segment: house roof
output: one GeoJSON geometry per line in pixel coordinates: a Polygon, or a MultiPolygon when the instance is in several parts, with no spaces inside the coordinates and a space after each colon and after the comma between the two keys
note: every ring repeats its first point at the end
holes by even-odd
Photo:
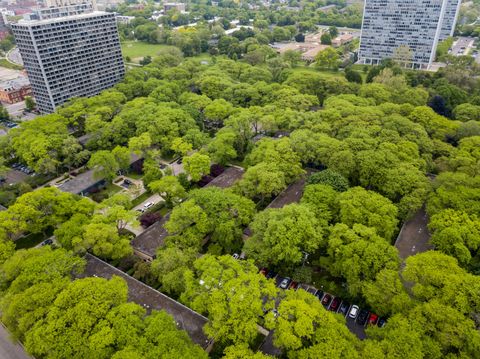
{"type": "Polygon", "coordinates": [[[102,179],[95,178],[94,174],[94,170],[92,169],[78,175],[74,178],[67,181],[58,187],[62,191],[74,194],[79,194],[102,181],[102,179]]]}

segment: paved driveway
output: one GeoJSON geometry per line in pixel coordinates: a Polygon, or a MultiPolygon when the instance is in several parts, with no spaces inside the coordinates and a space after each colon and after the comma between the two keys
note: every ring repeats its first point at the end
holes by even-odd
{"type": "Polygon", "coordinates": [[[0,358],[5,359],[33,359],[33,357],[29,356],[25,351],[21,345],[12,341],[9,333],[3,325],[0,325],[0,358]]]}

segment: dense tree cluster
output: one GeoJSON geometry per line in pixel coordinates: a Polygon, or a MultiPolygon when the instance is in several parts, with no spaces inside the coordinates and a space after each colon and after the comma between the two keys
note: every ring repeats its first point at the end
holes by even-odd
{"type": "Polygon", "coordinates": [[[28,352],[39,358],[133,358],[208,357],[201,348],[193,344],[186,333],[178,330],[176,324],[166,312],[154,312],[147,316],[144,308],[134,303],[127,303],[127,287],[122,278],[114,277],[109,280],[98,278],[72,279],[83,271],[84,260],[71,254],[63,249],[53,250],[47,246],[42,248],[18,251],[3,262],[0,269],[3,294],[1,303],[2,319],[15,337],[23,342],[28,352]]]}
{"type": "MultiPolygon", "coordinates": [[[[126,286],[120,279],[70,279],[84,266],[78,256],[88,252],[119,265],[209,318],[205,333],[216,342],[226,358],[265,357],[255,352],[259,325],[275,330],[274,342],[290,358],[314,358],[320,352],[336,357],[406,357],[410,358],[475,357],[480,350],[478,333],[480,253],[480,134],[478,88],[475,65],[455,63],[433,75],[402,70],[393,61],[346,78],[308,68],[294,69],[297,58],[292,54],[279,57],[268,51],[260,35],[243,31],[235,37],[217,39],[219,52],[227,53],[236,46],[249,48],[241,62],[221,55],[206,60],[184,59],[178,49],[164,51],[147,65],[129,70],[123,82],[95,97],[74,99],[52,114],[24,123],[1,139],[1,168],[15,161],[24,162],[40,174],[51,175],[85,166],[94,170],[95,177],[110,180],[129,167],[132,154],[143,158],[143,180],[149,191],[161,194],[170,213],[164,214],[166,237],[153,262],[128,265],[132,252],[128,227],[138,225],[130,198],[118,194],[98,203],[47,186],[33,191],[25,186],[17,200],[0,213],[0,249],[3,321],[37,358],[72,357],[154,358],[159,357],[206,357],[163,312],[146,316],[143,309],[126,301],[126,286]],[[368,338],[362,342],[349,333],[342,318],[324,310],[317,298],[303,291],[278,292],[272,282],[257,272],[263,266],[309,283],[314,275],[328,282],[345,300],[366,303],[375,311],[390,318],[385,328],[368,328],[368,338]],[[402,224],[426,205],[434,250],[414,256],[402,263],[393,244],[402,224]],[[212,164],[241,164],[245,169],[242,178],[230,188],[203,187],[214,174],[212,164]],[[15,250],[15,242],[24,235],[54,233],[60,249],[15,250]],[[268,204],[292,184],[306,182],[297,202],[276,209],[268,204]],[[159,168],[166,158],[174,160],[186,172],[181,174],[159,168]],[[230,254],[243,252],[248,260],[235,260],[230,254]]],[[[273,16],[268,19],[255,19],[256,26],[272,32],[272,36],[295,36],[288,17],[273,16]],[[270,22],[285,25],[268,29],[270,22]]],[[[153,33],[148,22],[134,21],[140,38],[153,33]]],[[[186,42],[189,29],[171,36],[186,42]]],[[[186,20],[168,15],[169,26],[186,20]]],[[[155,37],[171,30],[155,28],[155,37]]],[[[232,17],[240,8],[232,2],[232,17]]],[[[207,38],[199,40],[200,52],[207,38]]]]}

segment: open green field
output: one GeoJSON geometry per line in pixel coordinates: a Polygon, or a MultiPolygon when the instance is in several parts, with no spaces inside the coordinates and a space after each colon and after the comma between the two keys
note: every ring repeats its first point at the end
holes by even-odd
{"type": "Polygon", "coordinates": [[[123,56],[130,57],[133,62],[139,62],[142,58],[146,56],[150,56],[153,58],[158,55],[159,51],[172,47],[173,46],[158,44],[150,44],[145,42],[135,41],[126,41],[121,44],[123,56]]]}

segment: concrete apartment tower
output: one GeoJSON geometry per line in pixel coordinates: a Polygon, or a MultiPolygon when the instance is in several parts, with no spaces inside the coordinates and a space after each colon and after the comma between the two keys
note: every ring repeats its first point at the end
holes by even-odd
{"type": "Polygon", "coordinates": [[[74,97],[93,96],[108,88],[112,87],[123,78],[125,71],[115,17],[113,13],[94,11],[92,3],[77,2],[70,0],[61,7],[50,7],[38,10],[27,19],[21,20],[16,24],[12,24],[12,29],[26,69],[39,110],[43,113],[52,113],[56,107],[74,97]]]}
{"type": "Polygon", "coordinates": [[[363,18],[359,57],[359,62],[367,64],[377,64],[384,58],[396,58],[404,62],[406,66],[417,69],[428,69],[434,60],[438,42],[452,35],[454,30],[461,0],[366,0],[363,18]]]}

